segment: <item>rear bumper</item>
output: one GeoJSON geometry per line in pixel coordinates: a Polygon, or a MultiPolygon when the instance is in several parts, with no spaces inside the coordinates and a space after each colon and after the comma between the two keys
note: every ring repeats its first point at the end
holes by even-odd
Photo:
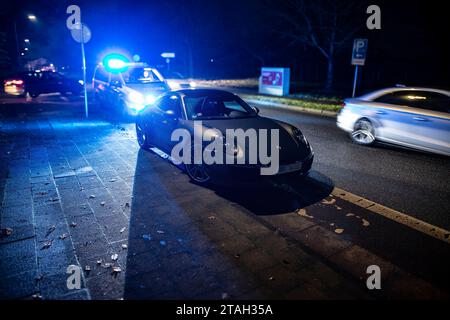
{"type": "Polygon", "coordinates": [[[24,95],[25,93],[25,89],[24,87],[10,86],[5,86],[4,88],[4,92],[9,95],[16,95],[14,96],[24,95]]]}

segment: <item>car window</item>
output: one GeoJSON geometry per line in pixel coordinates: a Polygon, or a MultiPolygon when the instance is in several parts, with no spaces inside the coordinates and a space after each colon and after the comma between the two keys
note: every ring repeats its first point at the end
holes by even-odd
{"type": "Polygon", "coordinates": [[[124,81],[128,84],[145,83],[158,82],[162,82],[162,78],[161,80],[158,75],[150,68],[133,68],[128,71],[124,73],[123,74],[124,81]]]}
{"type": "Polygon", "coordinates": [[[448,96],[438,93],[429,91],[409,90],[403,90],[390,93],[382,96],[374,100],[375,102],[386,103],[390,104],[430,110],[444,112],[449,112],[450,106],[450,99],[448,96]]]}
{"type": "Polygon", "coordinates": [[[95,72],[94,79],[99,81],[108,82],[109,79],[109,75],[104,68],[100,68],[99,66],[95,72]]]}
{"type": "Polygon", "coordinates": [[[110,81],[109,83],[118,86],[116,85],[121,86],[122,82],[121,81],[120,75],[116,74],[111,74],[110,81]]]}
{"type": "Polygon", "coordinates": [[[416,102],[417,106],[417,107],[426,109],[434,111],[450,113],[450,97],[447,96],[439,93],[433,92],[424,92],[420,94],[422,98],[421,100],[416,102]]]}
{"type": "Polygon", "coordinates": [[[174,111],[175,115],[179,117],[181,116],[182,112],[181,104],[180,99],[177,95],[169,95],[171,96],[166,96],[161,99],[157,105],[157,107],[161,110],[165,112],[169,110],[170,110],[174,111]]]}
{"type": "Polygon", "coordinates": [[[184,99],[189,120],[190,119],[219,119],[240,118],[252,116],[256,115],[253,109],[252,109],[241,99],[231,94],[210,94],[208,93],[203,95],[199,94],[198,95],[186,96],[184,99]]]}

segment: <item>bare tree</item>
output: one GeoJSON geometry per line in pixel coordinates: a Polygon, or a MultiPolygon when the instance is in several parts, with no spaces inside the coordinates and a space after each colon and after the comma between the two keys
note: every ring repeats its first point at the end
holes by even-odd
{"type": "Polygon", "coordinates": [[[326,59],[327,65],[326,90],[332,89],[333,85],[335,62],[336,54],[347,45],[361,28],[365,10],[360,10],[362,1],[311,0],[289,0],[284,8],[276,14],[289,26],[281,28],[281,35],[291,40],[291,43],[295,43],[307,45],[318,50],[322,56],[326,59]]]}

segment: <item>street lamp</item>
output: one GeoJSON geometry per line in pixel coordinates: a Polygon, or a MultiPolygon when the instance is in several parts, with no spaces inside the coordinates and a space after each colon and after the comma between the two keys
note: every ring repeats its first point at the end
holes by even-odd
{"type": "Polygon", "coordinates": [[[26,47],[23,49],[26,51],[30,50],[26,47]]]}
{"type": "MultiPolygon", "coordinates": [[[[17,22],[16,20],[20,17],[16,17],[14,18],[13,19],[13,26],[15,38],[16,46],[17,57],[17,62],[18,68],[20,65],[20,56],[22,56],[26,55],[22,52],[23,53],[20,53],[19,36],[18,38],[17,26],[17,22]]],[[[34,22],[38,21],[37,20],[37,17],[33,14],[28,14],[27,17],[28,20],[34,22]]],[[[25,44],[26,43],[29,43],[29,39],[24,39],[25,44]]],[[[29,49],[24,49],[27,50],[29,49]]]]}

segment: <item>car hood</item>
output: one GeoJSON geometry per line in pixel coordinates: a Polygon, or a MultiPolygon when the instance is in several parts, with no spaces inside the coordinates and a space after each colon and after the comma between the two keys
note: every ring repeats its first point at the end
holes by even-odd
{"type": "Polygon", "coordinates": [[[154,94],[158,95],[163,93],[169,90],[167,85],[163,82],[159,82],[161,83],[154,83],[140,84],[142,83],[136,84],[127,84],[127,87],[136,91],[137,91],[142,94],[154,94]]]}
{"type": "MultiPolygon", "coordinates": [[[[284,122],[274,120],[267,118],[258,116],[254,117],[235,119],[202,120],[203,130],[210,129],[218,129],[225,138],[226,136],[226,129],[241,129],[245,131],[249,129],[253,129],[257,130],[264,129],[270,130],[275,129],[279,129],[279,140],[278,144],[280,157],[280,164],[292,163],[303,159],[310,155],[311,152],[310,147],[302,143],[298,143],[292,136],[292,131],[296,128],[284,122]]],[[[245,150],[247,155],[249,146],[248,143],[244,146],[239,146],[245,150]]],[[[268,150],[270,150],[270,140],[268,140],[268,150]]],[[[270,133],[267,134],[270,138],[270,133]]]]}

